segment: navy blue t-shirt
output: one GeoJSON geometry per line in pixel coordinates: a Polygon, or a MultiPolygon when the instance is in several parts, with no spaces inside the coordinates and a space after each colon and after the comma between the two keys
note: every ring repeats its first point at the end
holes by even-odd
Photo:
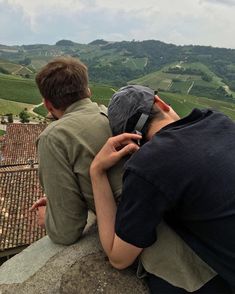
{"type": "Polygon", "coordinates": [[[122,197],[118,208],[115,229],[118,236],[127,242],[141,248],[148,247],[156,241],[156,227],[163,218],[175,229],[195,252],[227,281],[232,285],[235,285],[235,123],[224,115],[216,111],[195,109],[189,116],[168,125],[155,134],[152,139],[137,151],[127,163],[124,177],[122,197]]]}

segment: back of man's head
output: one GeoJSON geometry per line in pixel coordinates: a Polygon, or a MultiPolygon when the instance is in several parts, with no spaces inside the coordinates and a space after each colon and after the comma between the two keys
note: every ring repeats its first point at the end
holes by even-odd
{"type": "Polygon", "coordinates": [[[77,59],[70,57],[60,57],[50,62],[42,68],[36,76],[36,82],[41,94],[44,99],[49,100],[56,109],[65,110],[68,106],[77,101],[81,99],[85,98],[89,96],[88,82],[88,73],[87,68],[82,62],[77,59]]]}
{"type": "Polygon", "coordinates": [[[132,132],[136,131],[142,133],[143,137],[146,135],[149,126],[152,120],[158,118],[163,119],[162,112],[154,105],[155,97],[155,91],[147,87],[142,86],[138,85],[129,85],[119,89],[112,97],[109,104],[108,109],[108,115],[111,128],[114,135],[120,134],[124,132],[132,132]]]}

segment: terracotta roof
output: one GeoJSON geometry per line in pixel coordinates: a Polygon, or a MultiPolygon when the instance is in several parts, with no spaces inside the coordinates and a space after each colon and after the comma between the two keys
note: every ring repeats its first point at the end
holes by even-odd
{"type": "MultiPolygon", "coordinates": [[[[27,171],[30,167],[30,165],[14,165],[12,166],[8,166],[0,167],[0,174],[1,172],[16,171],[21,171],[26,169],[27,171]]],[[[38,168],[38,164],[34,164],[34,168],[36,169],[38,168]]]]}
{"type": "Polygon", "coordinates": [[[37,224],[36,213],[33,212],[29,212],[29,209],[34,202],[43,195],[42,189],[40,188],[37,169],[20,169],[16,170],[6,171],[0,168],[0,251],[14,248],[25,245],[31,244],[45,235],[45,230],[41,229],[37,224]]]}
{"type": "Polygon", "coordinates": [[[27,164],[29,159],[32,159],[35,163],[38,162],[35,143],[40,133],[44,130],[47,125],[45,124],[29,124],[13,123],[7,125],[6,133],[4,137],[4,141],[2,142],[0,164],[1,166],[14,165],[27,164]]]}

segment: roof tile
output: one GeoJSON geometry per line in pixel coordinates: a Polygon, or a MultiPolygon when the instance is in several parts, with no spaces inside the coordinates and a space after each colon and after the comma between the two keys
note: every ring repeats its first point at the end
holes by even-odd
{"type": "Polygon", "coordinates": [[[28,168],[28,169],[20,167],[6,171],[0,170],[0,251],[14,248],[19,246],[28,245],[39,239],[45,235],[45,230],[40,228],[37,224],[36,212],[29,212],[29,209],[37,199],[43,196],[43,192],[40,186],[38,178],[38,171],[36,168],[32,169],[28,168]]]}
{"type": "Polygon", "coordinates": [[[7,125],[6,133],[4,136],[4,141],[0,144],[2,145],[1,149],[0,166],[27,164],[29,159],[32,159],[36,164],[38,161],[35,143],[40,133],[44,130],[47,125],[45,124],[29,124],[15,123],[11,123],[7,125]]]}

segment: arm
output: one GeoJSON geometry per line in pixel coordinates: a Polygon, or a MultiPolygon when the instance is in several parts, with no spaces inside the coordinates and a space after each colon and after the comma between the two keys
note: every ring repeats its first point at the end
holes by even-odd
{"type": "Polygon", "coordinates": [[[68,245],[76,242],[81,235],[86,224],[87,218],[87,208],[85,203],[82,199],[79,189],[77,178],[72,169],[72,167],[68,160],[67,155],[63,148],[63,142],[60,142],[58,138],[52,136],[48,137],[41,137],[38,144],[39,162],[39,173],[40,181],[44,189],[44,191],[47,196],[47,201],[45,222],[46,230],[50,238],[56,243],[68,245]]]}
{"type": "Polygon", "coordinates": [[[116,204],[114,200],[111,188],[107,178],[106,171],[123,157],[136,151],[139,147],[130,140],[134,140],[140,139],[140,136],[135,134],[124,134],[116,137],[110,138],[101,150],[97,155],[91,166],[90,171],[91,178],[93,189],[99,232],[100,239],[104,250],[113,266],[119,269],[125,268],[134,262],[136,258],[143,249],[132,245],[120,239],[115,233],[116,204]]]}
{"type": "Polygon", "coordinates": [[[32,212],[37,212],[37,216],[38,224],[40,227],[45,228],[45,214],[46,210],[47,198],[44,193],[44,196],[39,199],[30,207],[29,211],[32,212]]]}

